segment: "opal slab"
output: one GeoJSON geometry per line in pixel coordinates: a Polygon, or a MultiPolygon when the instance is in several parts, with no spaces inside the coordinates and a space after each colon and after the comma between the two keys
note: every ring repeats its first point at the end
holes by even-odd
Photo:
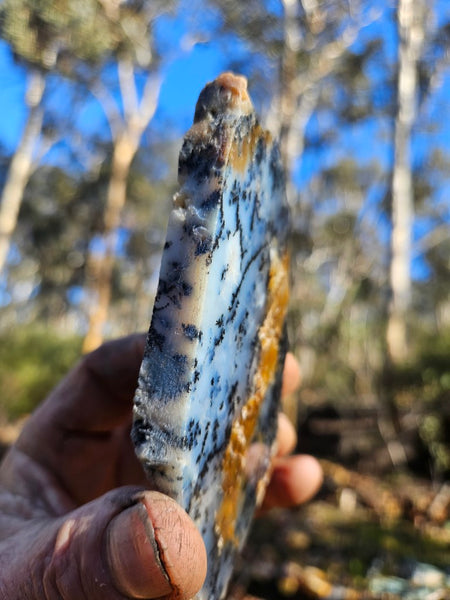
{"type": "Polygon", "coordinates": [[[278,146],[260,125],[247,92],[246,79],[226,72],[206,86],[199,96],[192,128],[186,134],[179,157],[179,191],[174,197],[160,271],[159,284],[134,404],[133,441],[152,488],[169,495],[185,508],[201,531],[208,554],[208,572],[204,586],[197,596],[197,600],[218,600],[224,597],[236,557],[244,542],[255,510],[263,498],[274,453],[281,380],[285,354],[284,327],[288,298],[288,212],[278,146]]]}

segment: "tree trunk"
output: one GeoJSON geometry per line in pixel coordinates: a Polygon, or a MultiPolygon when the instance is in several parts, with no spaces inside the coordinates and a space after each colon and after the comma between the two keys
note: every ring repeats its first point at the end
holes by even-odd
{"type": "Polygon", "coordinates": [[[138,149],[141,138],[156,110],[161,81],[149,74],[139,104],[133,64],[127,57],[118,61],[118,72],[123,111],[123,116],[107,90],[98,90],[99,99],[111,128],[114,146],[107,200],[104,216],[103,247],[98,257],[92,256],[88,259],[87,281],[92,283],[91,306],[89,317],[89,328],[83,343],[83,352],[89,352],[97,348],[103,341],[105,324],[107,319],[112,292],[112,277],[117,245],[118,229],[123,208],[126,202],[126,190],[131,164],[138,149]]]}
{"type": "Polygon", "coordinates": [[[407,326],[407,317],[411,302],[411,261],[412,229],[414,210],[411,151],[411,139],[417,104],[417,64],[422,47],[424,35],[425,7],[421,0],[398,0],[397,23],[399,40],[397,86],[397,109],[394,138],[394,158],[391,193],[392,197],[391,218],[391,249],[389,280],[390,290],[390,301],[388,307],[386,335],[386,357],[383,371],[381,375],[379,395],[385,408],[380,413],[378,426],[394,466],[399,467],[406,463],[407,455],[399,437],[401,426],[398,407],[392,385],[392,368],[405,362],[409,356],[407,326]]]}
{"type": "Polygon", "coordinates": [[[132,161],[137,150],[137,142],[131,139],[125,131],[118,139],[114,146],[110,179],[107,194],[107,200],[104,217],[103,246],[98,256],[91,255],[88,264],[88,278],[92,283],[92,308],[90,314],[88,331],[83,343],[83,352],[87,353],[95,349],[102,343],[104,335],[104,326],[106,322],[111,299],[113,270],[117,245],[118,231],[122,210],[126,201],[127,182],[132,161]]]}
{"type": "Polygon", "coordinates": [[[20,208],[26,186],[32,173],[33,155],[37,141],[41,133],[43,116],[42,102],[45,86],[45,76],[39,71],[34,69],[31,73],[26,94],[26,103],[29,108],[29,114],[19,144],[10,164],[0,203],[0,272],[4,269],[11,243],[11,239],[16,227],[20,208]]]}
{"type": "Polygon", "coordinates": [[[423,20],[425,9],[414,0],[399,0],[398,11],[399,52],[398,65],[397,113],[395,127],[394,152],[394,162],[392,182],[392,216],[390,280],[391,299],[389,309],[386,340],[389,357],[394,365],[405,361],[408,355],[407,324],[407,313],[411,303],[411,274],[410,270],[412,226],[414,212],[411,155],[411,135],[416,112],[417,96],[417,62],[419,58],[424,38],[423,20]]]}
{"type": "Polygon", "coordinates": [[[281,78],[281,84],[279,104],[280,108],[279,119],[279,141],[282,158],[286,171],[288,171],[292,161],[292,127],[297,107],[298,95],[296,88],[297,64],[297,53],[300,49],[302,40],[300,32],[297,25],[298,9],[298,5],[296,0],[282,0],[284,11],[284,41],[280,76],[281,78]]]}

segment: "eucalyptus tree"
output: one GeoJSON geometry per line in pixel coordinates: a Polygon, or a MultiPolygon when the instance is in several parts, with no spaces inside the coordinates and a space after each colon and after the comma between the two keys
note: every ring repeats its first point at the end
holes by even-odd
{"type": "Polygon", "coordinates": [[[54,141],[53,136],[46,136],[43,127],[45,112],[45,93],[49,76],[56,72],[68,76],[72,75],[74,60],[92,64],[107,52],[113,51],[117,46],[116,36],[105,27],[107,21],[95,2],[76,2],[72,0],[5,0],[0,7],[1,36],[10,46],[17,62],[26,69],[28,82],[24,101],[27,108],[27,116],[20,140],[11,160],[1,197],[0,212],[0,271],[4,267],[17,221],[24,191],[31,174],[54,141]]]}
{"type": "MultiPolygon", "coordinates": [[[[1,7],[2,35],[12,48],[18,60],[28,69],[30,82],[27,96],[29,115],[20,144],[11,162],[0,209],[0,259],[5,259],[16,224],[25,187],[36,164],[36,147],[41,137],[45,105],[44,90],[49,77],[58,78],[63,77],[94,95],[103,110],[112,143],[111,167],[102,223],[89,259],[87,272],[89,327],[84,346],[87,351],[101,342],[111,296],[111,280],[117,243],[117,232],[126,198],[126,186],[131,163],[137,151],[142,136],[155,112],[160,84],[158,69],[160,60],[152,32],[153,20],[160,14],[170,9],[172,2],[125,2],[86,0],[80,2],[72,0],[6,0],[1,7]]],[[[74,106],[71,118],[75,117],[76,111],[74,106]]]]}
{"type": "MultiPolygon", "coordinates": [[[[361,163],[358,156],[343,156],[341,150],[343,131],[370,119],[373,90],[366,66],[375,60],[380,46],[377,34],[364,36],[364,29],[377,22],[382,14],[376,3],[358,1],[325,3],[303,0],[283,0],[277,3],[252,0],[243,4],[230,0],[225,2],[212,2],[222,16],[221,33],[226,41],[232,35],[245,42],[241,60],[231,58],[231,62],[249,77],[251,90],[255,91],[267,125],[279,138],[287,176],[287,190],[292,216],[292,272],[290,326],[290,343],[301,358],[304,381],[309,382],[325,360],[339,362],[341,372],[349,367],[343,363],[349,359],[348,326],[344,335],[344,324],[356,320],[355,304],[363,305],[367,286],[378,289],[380,270],[373,268],[374,259],[369,254],[377,242],[373,227],[359,218],[365,202],[365,188],[380,171],[375,161],[369,166],[361,163]]],[[[364,352],[355,351],[352,343],[353,367],[363,373],[366,359],[364,352]]],[[[295,419],[295,406],[288,406],[288,411],[295,419]]],[[[373,252],[373,257],[380,256],[378,247],[373,252]]],[[[359,321],[353,329],[361,329],[359,321]]],[[[362,347],[367,347],[359,338],[362,347]]]]}
{"type": "Polygon", "coordinates": [[[85,352],[91,351],[102,342],[111,299],[112,280],[121,216],[127,197],[127,182],[132,162],[138,150],[142,137],[156,110],[161,81],[160,60],[152,31],[154,21],[158,15],[167,10],[171,3],[155,2],[116,3],[103,0],[101,4],[110,31],[114,32],[119,43],[114,53],[103,57],[103,65],[112,64],[117,74],[118,94],[117,99],[101,77],[95,77],[90,88],[102,107],[108,123],[113,147],[110,178],[104,211],[102,233],[90,255],[88,267],[88,284],[90,288],[89,327],[82,347],[85,352]]]}
{"type": "Polygon", "coordinates": [[[28,27],[32,18],[31,11],[24,2],[22,6],[6,0],[0,9],[1,36],[10,43],[17,57],[29,66],[28,84],[25,98],[28,114],[19,143],[9,165],[0,200],[0,273],[4,268],[7,258],[13,233],[15,229],[21,203],[26,185],[33,169],[33,163],[37,142],[42,131],[43,113],[42,103],[45,89],[45,72],[55,64],[56,52],[54,41],[42,31],[40,36],[32,36],[28,27]]]}
{"type": "Polygon", "coordinates": [[[414,200],[412,158],[412,131],[417,114],[418,98],[418,66],[425,40],[428,9],[423,1],[399,0],[397,10],[398,38],[397,99],[397,111],[395,119],[394,156],[391,195],[392,200],[391,219],[392,228],[391,239],[390,281],[391,299],[387,329],[387,346],[390,358],[394,364],[402,363],[409,357],[406,320],[408,311],[411,305],[411,257],[412,231],[414,215],[414,200]]]}

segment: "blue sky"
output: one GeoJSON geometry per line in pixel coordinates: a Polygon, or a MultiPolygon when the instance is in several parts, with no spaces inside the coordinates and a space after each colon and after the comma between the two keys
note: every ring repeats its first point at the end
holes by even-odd
{"type": "MultiPolygon", "coordinates": [[[[169,15],[160,20],[157,25],[157,37],[168,51],[163,64],[164,82],[161,90],[159,107],[152,128],[165,128],[167,134],[179,137],[191,124],[195,104],[198,94],[205,83],[227,68],[231,57],[223,50],[224,46],[213,37],[205,42],[191,44],[186,35],[186,21],[189,17],[189,3],[185,2],[181,14],[176,18],[169,15]]],[[[297,181],[304,183],[325,164],[330,166],[339,158],[356,155],[361,163],[369,164],[375,160],[387,169],[392,159],[392,149],[389,143],[390,125],[382,122],[376,115],[371,119],[338,132],[337,142],[330,146],[305,154],[296,177],[297,181]]],[[[15,63],[7,45],[0,41],[0,143],[9,153],[16,147],[26,115],[23,101],[25,89],[25,70],[15,63]]],[[[437,117],[441,126],[432,131],[424,131],[419,120],[413,147],[416,159],[433,147],[442,147],[450,153],[450,122],[448,109],[450,97],[450,75],[447,71],[442,73],[442,81],[432,102],[424,107],[423,116],[433,120],[437,117]]],[[[373,36],[382,32],[385,42],[383,51],[388,62],[395,60],[396,42],[395,29],[390,21],[382,19],[361,31],[360,39],[354,45],[355,49],[373,36]]],[[[78,115],[70,114],[71,118],[76,118],[78,127],[87,134],[94,128],[107,136],[106,120],[94,98],[86,101],[82,110],[78,115]]],[[[68,112],[67,99],[71,94],[58,81],[59,90],[53,94],[53,106],[68,112]]],[[[383,90],[381,86],[384,66],[372,60],[367,74],[372,80],[380,82],[379,97],[382,102],[383,90]]],[[[211,11],[202,15],[202,27],[205,34],[221,24],[217,13],[211,11]]],[[[244,58],[250,51],[244,44],[229,40],[227,50],[232,51],[234,60],[244,58]]],[[[436,197],[437,202],[448,203],[450,185],[448,181],[442,181],[436,197]]],[[[63,161],[66,154],[64,144],[59,144],[46,159],[55,162],[63,161]]],[[[308,132],[328,126],[323,113],[318,120],[314,117],[308,125],[308,132]]],[[[370,202],[374,211],[379,200],[375,185],[369,195],[366,210],[370,210],[370,202]]],[[[421,262],[416,260],[414,264],[414,272],[417,277],[425,276],[426,270],[421,262]]],[[[446,4],[439,0],[439,18],[445,18],[446,4]]],[[[422,235],[431,224],[417,223],[416,230],[422,235]]],[[[202,4],[193,0],[194,9],[198,11],[202,4]]],[[[274,1],[274,10],[279,5],[274,1]]]]}
{"type": "Polygon", "coordinates": [[[12,151],[17,144],[26,116],[26,109],[23,102],[26,86],[25,71],[16,64],[15,64],[8,45],[4,42],[0,40],[0,142],[8,151],[12,151]]]}

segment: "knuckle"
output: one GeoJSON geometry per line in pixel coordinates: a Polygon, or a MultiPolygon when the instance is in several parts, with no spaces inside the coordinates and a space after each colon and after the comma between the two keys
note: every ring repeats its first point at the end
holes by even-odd
{"type": "MultiPolygon", "coordinates": [[[[89,516],[66,518],[61,524],[55,537],[52,552],[45,567],[42,579],[44,593],[43,600],[123,600],[123,596],[117,592],[101,562],[101,549],[92,548],[90,536],[86,534],[93,525],[89,516]]],[[[42,594],[35,597],[42,598],[42,594]]]]}
{"type": "Polygon", "coordinates": [[[75,522],[72,518],[64,521],[57,532],[52,553],[46,565],[43,576],[43,585],[46,600],[54,600],[57,598],[62,598],[66,599],[78,597],[82,600],[87,597],[83,593],[79,585],[80,581],[78,563],[76,556],[74,556],[71,550],[71,545],[75,531],[75,522]]]}

